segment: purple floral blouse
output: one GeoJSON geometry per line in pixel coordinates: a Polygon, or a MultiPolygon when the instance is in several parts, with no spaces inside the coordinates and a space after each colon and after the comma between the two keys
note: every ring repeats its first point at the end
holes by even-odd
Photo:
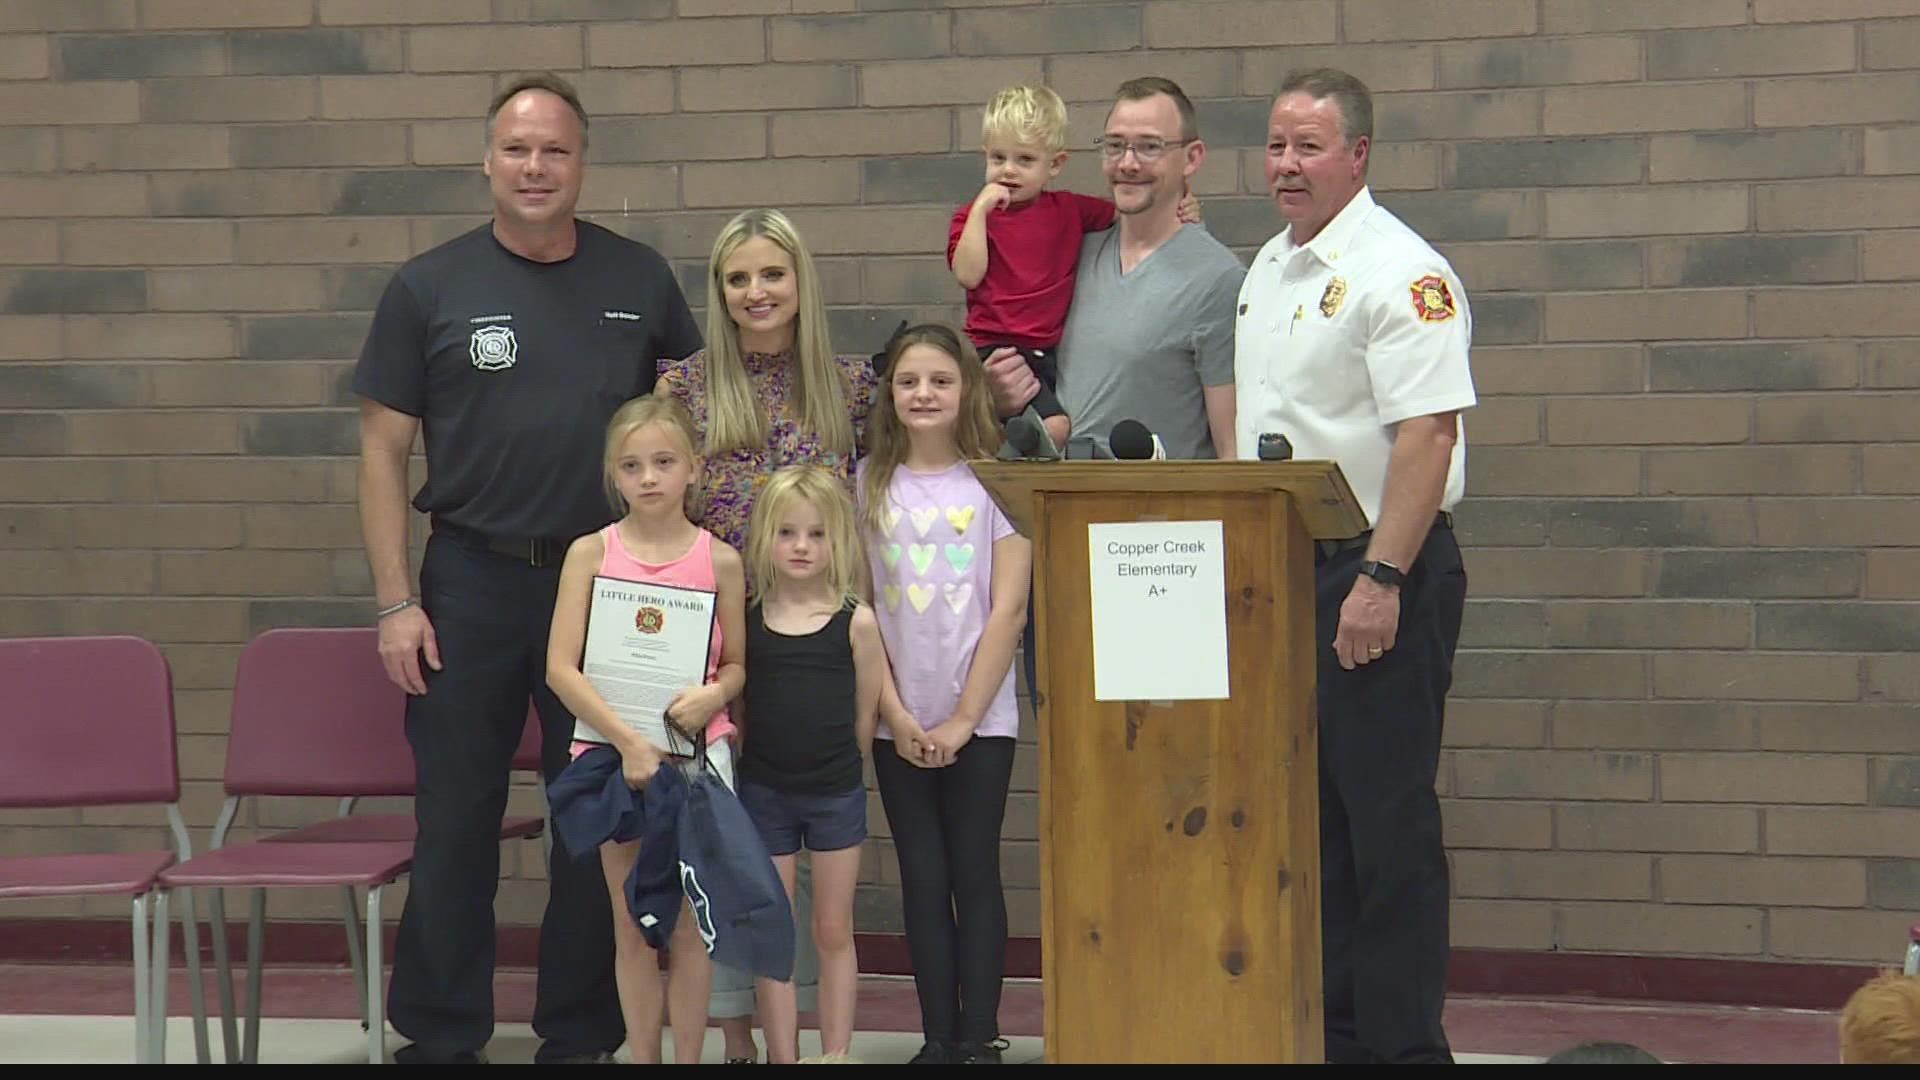
{"type": "MultiPolygon", "coordinates": [[[[831,469],[853,490],[854,456],[841,456],[825,449],[818,437],[802,431],[799,422],[787,414],[796,372],[792,351],[774,354],[748,353],[742,358],[758,401],[770,418],[769,444],[759,449],[725,451],[706,460],[701,497],[701,519],[697,523],[743,553],[746,530],[756,496],[774,471],[796,464],[818,464],[831,469]]],[[[703,441],[708,421],[704,350],[680,361],[660,361],[659,378],[669,394],[688,410],[703,441]]],[[[849,411],[857,457],[864,440],[864,426],[877,384],[868,356],[836,356],[836,361],[849,381],[849,411]]]]}

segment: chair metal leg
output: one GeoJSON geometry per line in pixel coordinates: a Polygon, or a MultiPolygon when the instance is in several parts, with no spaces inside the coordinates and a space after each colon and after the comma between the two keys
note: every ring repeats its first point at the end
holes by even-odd
{"type": "Polygon", "coordinates": [[[369,1025],[369,1001],[366,991],[366,970],[362,945],[357,894],[352,886],[342,886],[341,891],[344,903],[344,919],[350,967],[358,996],[361,1022],[365,1031],[369,1025]]]}
{"type": "Polygon", "coordinates": [[[261,1016],[262,984],[263,938],[266,904],[266,890],[262,888],[251,889],[250,914],[248,932],[247,1024],[245,1034],[244,1061],[249,1064],[258,1064],[259,1031],[261,1016]]]}
{"type": "Polygon", "coordinates": [[[134,1055],[136,1064],[153,1064],[153,1044],[150,989],[149,954],[150,943],[147,910],[148,893],[132,897],[131,909],[134,976],[134,1024],[135,1038],[134,1055]]]}
{"type": "MultiPolygon", "coordinates": [[[[194,1025],[195,1061],[206,1065],[210,1060],[201,959],[198,947],[197,917],[192,890],[187,887],[178,890],[182,908],[183,941],[191,990],[190,995],[194,1025]]],[[[189,832],[176,804],[170,804],[167,811],[169,824],[177,857],[183,862],[192,859],[192,848],[189,832]]],[[[165,1027],[168,1012],[163,1000],[160,1010],[160,1024],[165,1027]]],[[[162,967],[163,979],[171,957],[163,955],[162,967]]]]}
{"type": "Polygon", "coordinates": [[[382,957],[383,929],[381,910],[382,885],[372,885],[367,894],[366,940],[366,969],[365,994],[368,1005],[368,1051],[370,1064],[385,1064],[383,969],[382,957]]]}
{"type": "MultiPolygon", "coordinates": [[[[211,1064],[203,974],[199,951],[198,922],[192,890],[187,888],[177,890],[181,903],[181,918],[183,938],[183,950],[186,956],[194,1034],[196,1064],[211,1064]]],[[[165,1023],[164,1012],[161,1023],[165,1023]]]]}
{"type": "Polygon", "coordinates": [[[149,999],[148,1027],[151,1040],[150,1062],[158,1064],[166,1063],[166,1027],[169,1015],[170,953],[169,890],[160,888],[155,891],[152,915],[152,931],[153,943],[149,966],[152,983],[149,999]]]}
{"type": "Polygon", "coordinates": [[[223,889],[216,888],[211,891],[209,899],[209,921],[216,971],[216,981],[221,1015],[224,1061],[228,1063],[239,1063],[240,1053],[234,987],[228,946],[223,889]]]}
{"type": "MultiPolygon", "coordinates": [[[[210,914],[215,959],[219,977],[218,982],[222,1019],[222,1034],[227,1064],[240,1062],[238,1033],[231,965],[229,961],[224,906],[224,891],[216,888],[212,891],[210,914]]],[[[209,851],[218,850],[223,846],[240,807],[240,798],[230,795],[224,801],[209,840],[209,851]]]]}

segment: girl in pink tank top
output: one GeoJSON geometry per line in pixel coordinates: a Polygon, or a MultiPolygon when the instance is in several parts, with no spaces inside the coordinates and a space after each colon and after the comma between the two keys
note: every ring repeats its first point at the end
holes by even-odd
{"type": "MultiPolygon", "coordinates": [[[[668,585],[716,593],[720,592],[715,567],[715,547],[729,548],[705,529],[699,529],[691,547],[679,557],[664,563],[649,563],[634,557],[620,535],[620,523],[605,526],[600,533],[605,545],[598,572],[599,576],[658,585],[668,585]]],[[[726,637],[724,620],[717,620],[711,634],[706,675],[708,683],[716,682],[721,665],[726,637]]],[[[717,742],[735,730],[725,707],[714,713],[705,730],[708,743],[717,742]]],[[[577,719],[576,733],[580,740],[590,743],[605,742],[590,731],[582,731],[577,719]]]]}
{"type": "MultiPolygon", "coordinates": [[[[659,745],[617,715],[580,669],[595,576],[714,592],[715,612],[703,684],[682,688],[665,707],[667,723],[680,732],[721,746],[732,729],[726,706],[744,687],[745,577],[741,555],[688,519],[685,499],[701,468],[686,410],[670,399],[650,396],[631,400],[614,414],[607,432],[605,470],[608,492],[626,512],[616,523],[572,542],[562,568],[549,642],[546,680],[575,718],[575,756],[606,745],[617,751],[628,786],[640,789],[668,760],[671,747],[659,745]]],[[[615,943],[619,994],[634,1061],[658,1060],[662,1006],[657,955],[621,904],[616,904],[615,943]]],[[[700,921],[683,907],[668,946],[673,956],[666,995],[677,1061],[698,1060],[707,1024],[706,1006],[713,971],[699,933],[700,921]]],[[[600,860],[612,893],[618,897],[640,853],[637,841],[603,843],[600,860]]]]}

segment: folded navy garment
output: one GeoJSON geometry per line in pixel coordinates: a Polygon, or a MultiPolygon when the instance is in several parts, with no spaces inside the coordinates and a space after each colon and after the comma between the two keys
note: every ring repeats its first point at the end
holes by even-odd
{"type": "Polygon", "coordinates": [[[617,749],[607,746],[593,748],[574,760],[547,788],[554,831],[562,848],[576,859],[597,858],[601,843],[640,840],[639,856],[624,885],[630,915],[652,949],[665,949],[680,911],[683,892],[679,869],[678,824],[690,788],[678,768],[664,762],[642,791],[627,786],[617,749]]]}
{"type": "Polygon", "coordinates": [[[779,981],[791,981],[796,943],[796,926],[787,894],[760,835],[739,799],[711,768],[695,767],[679,821],[679,852],[681,883],[714,963],[779,981]]]}

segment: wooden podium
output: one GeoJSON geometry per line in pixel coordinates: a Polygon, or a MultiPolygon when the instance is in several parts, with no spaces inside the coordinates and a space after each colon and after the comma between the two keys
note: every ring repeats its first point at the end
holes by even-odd
{"type": "MultiPolygon", "coordinates": [[[[1337,465],[1330,462],[992,462],[974,463],[974,472],[1021,532],[1035,542],[1039,750],[1039,816],[1045,1059],[1048,1063],[1321,1062],[1323,1055],[1312,539],[1352,537],[1368,526],[1337,465]],[[1095,700],[1089,524],[1162,521],[1223,523],[1229,699],[1161,702],[1095,700]]],[[[1104,631],[1153,635],[1154,626],[1104,631]]]]}

